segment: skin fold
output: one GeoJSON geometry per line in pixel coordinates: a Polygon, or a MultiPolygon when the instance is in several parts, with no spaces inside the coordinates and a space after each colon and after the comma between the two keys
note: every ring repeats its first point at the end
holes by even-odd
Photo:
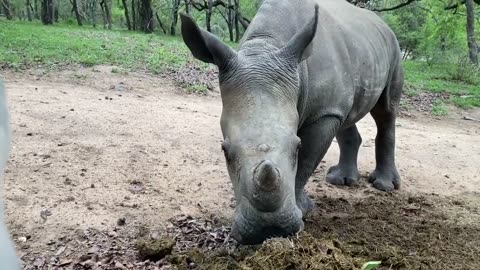
{"type": "Polygon", "coordinates": [[[265,0],[241,41],[237,52],[211,34],[199,28],[191,17],[182,14],[182,35],[185,43],[195,57],[203,62],[215,64],[219,69],[219,79],[223,106],[221,125],[224,141],[222,145],[237,203],[232,230],[233,237],[242,244],[255,244],[273,236],[286,236],[297,232],[303,228],[302,218],[312,209],[314,204],[304,191],[304,186],[324,156],[335,136],[340,146],[339,164],[330,168],[326,178],[327,182],[336,185],[355,185],[359,180],[357,158],[361,137],[355,124],[370,112],[377,124],[376,151],[376,167],[368,179],[374,187],[383,191],[391,191],[400,187],[400,178],[394,161],[395,137],[395,121],[403,85],[403,69],[401,65],[401,54],[397,39],[389,27],[375,14],[340,0],[265,0]]]}

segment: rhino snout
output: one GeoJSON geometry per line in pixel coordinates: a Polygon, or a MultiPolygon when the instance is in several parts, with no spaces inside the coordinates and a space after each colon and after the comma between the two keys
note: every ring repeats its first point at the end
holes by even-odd
{"type": "Polygon", "coordinates": [[[256,212],[255,209],[249,209],[244,211],[247,215],[237,212],[232,228],[231,236],[239,243],[245,245],[250,245],[259,244],[268,239],[274,237],[285,237],[290,236],[304,229],[304,224],[301,212],[297,207],[293,207],[292,209],[286,210],[276,213],[271,213],[266,216],[261,213],[256,212]]]}

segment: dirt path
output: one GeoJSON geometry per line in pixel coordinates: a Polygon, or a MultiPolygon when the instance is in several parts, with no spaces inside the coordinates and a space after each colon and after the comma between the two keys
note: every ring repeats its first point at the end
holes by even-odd
{"type": "MultiPolygon", "coordinates": [[[[23,254],[39,251],[48,243],[60,235],[78,229],[96,228],[108,230],[117,224],[118,218],[126,218],[127,224],[143,224],[163,226],[168,218],[181,213],[197,216],[207,212],[229,218],[232,213],[233,192],[227,176],[220,144],[222,138],[219,125],[221,102],[217,92],[207,96],[186,95],[167,79],[141,74],[113,74],[109,66],[49,73],[35,70],[20,74],[8,72],[4,75],[9,96],[14,142],[5,180],[8,223],[23,254]],[[26,248],[22,237],[28,237],[26,248]]],[[[429,117],[418,116],[414,118],[400,118],[398,122],[397,163],[404,182],[400,194],[437,194],[441,196],[461,196],[480,193],[480,123],[460,120],[436,120],[429,117]]],[[[338,156],[338,148],[335,142],[308,187],[312,196],[357,198],[375,192],[363,181],[360,187],[339,189],[324,183],[325,169],[336,163],[338,156]]],[[[375,127],[369,116],[358,125],[363,138],[358,167],[365,176],[374,166],[374,147],[375,127]]]]}

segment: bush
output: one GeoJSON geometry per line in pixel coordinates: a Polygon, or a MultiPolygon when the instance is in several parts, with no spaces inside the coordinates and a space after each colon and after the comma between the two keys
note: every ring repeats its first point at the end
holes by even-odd
{"type": "Polygon", "coordinates": [[[461,82],[472,85],[480,85],[480,67],[471,63],[468,57],[460,57],[457,61],[453,68],[448,70],[448,77],[447,79],[461,82]]]}

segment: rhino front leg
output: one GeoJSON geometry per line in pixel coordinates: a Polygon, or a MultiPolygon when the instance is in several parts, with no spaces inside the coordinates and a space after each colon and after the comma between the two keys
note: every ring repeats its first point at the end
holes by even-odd
{"type": "Polygon", "coordinates": [[[349,186],[357,184],[359,180],[360,176],[357,166],[357,161],[358,151],[362,141],[361,137],[355,124],[339,132],[336,137],[340,148],[340,156],[338,165],[331,167],[328,172],[326,178],[326,182],[336,185],[345,185],[349,186]]]}
{"type": "Polygon", "coordinates": [[[310,125],[299,130],[298,135],[300,137],[302,145],[298,155],[298,162],[295,187],[297,205],[305,216],[309,211],[313,209],[314,205],[313,201],[309,198],[304,189],[305,186],[309,178],[313,173],[326,153],[334,137],[337,132],[341,122],[338,117],[328,116],[321,119],[314,124],[310,125]]]}

